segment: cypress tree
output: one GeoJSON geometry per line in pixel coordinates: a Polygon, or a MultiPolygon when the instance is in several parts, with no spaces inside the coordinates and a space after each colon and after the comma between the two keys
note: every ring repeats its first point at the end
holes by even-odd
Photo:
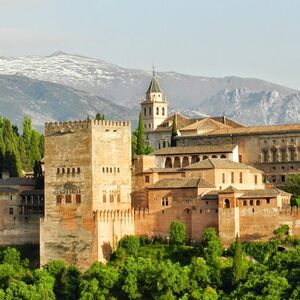
{"type": "Polygon", "coordinates": [[[39,146],[40,139],[39,134],[36,130],[33,130],[32,132],[30,146],[29,150],[30,164],[30,169],[32,170],[36,161],[40,161],[41,159],[40,151],[39,146]]]}
{"type": "Polygon", "coordinates": [[[176,139],[175,139],[177,136],[177,121],[176,114],[174,114],[172,126],[171,139],[171,147],[176,147],[177,143],[176,144],[176,139]]]}
{"type": "Polygon", "coordinates": [[[241,243],[238,235],[237,234],[234,248],[233,260],[232,273],[232,282],[233,286],[236,286],[240,281],[240,280],[244,278],[246,270],[245,271],[245,266],[243,260],[243,252],[241,243]]]}
{"type": "Polygon", "coordinates": [[[136,154],[141,155],[145,154],[145,142],[144,129],[144,125],[142,113],[140,111],[139,120],[138,128],[137,139],[137,147],[136,154]]]}

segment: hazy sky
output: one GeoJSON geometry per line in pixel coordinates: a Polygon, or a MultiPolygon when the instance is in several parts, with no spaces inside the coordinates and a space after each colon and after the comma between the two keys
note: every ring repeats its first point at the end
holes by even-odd
{"type": "Polygon", "coordinates": [[[159,71],[170,71],[207,76],[236,76],[261,78],[295,88],[300,90],[300,0],[153,0],[149,1],[143,0],[0,0],[0,55],[28,55],[32,54],[47,55],[57,50],[94,57],[126,67],[145,69],[151,69],[153,62],[159,71]]]}

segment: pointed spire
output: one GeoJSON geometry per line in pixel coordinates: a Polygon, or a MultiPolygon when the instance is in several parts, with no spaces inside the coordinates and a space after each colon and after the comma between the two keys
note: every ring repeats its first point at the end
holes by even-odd
{"type": "Polygon", "coordinates": [[[155,93],[162,93],[162,91],[157,82],[155,78],[155,68],[153,65],[152,69],[153,67],[153,75],[148,89],[146,93],[146,94],[155,93]]]}

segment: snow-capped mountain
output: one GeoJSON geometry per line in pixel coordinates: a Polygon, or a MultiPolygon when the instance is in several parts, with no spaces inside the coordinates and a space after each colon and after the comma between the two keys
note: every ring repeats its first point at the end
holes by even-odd
{"type": "Polygon", "coordinates": [[[133,111],[125,107],[116,104],[106,99],[96,96],[91,95],[84,91],[77,90],[66,86],[54,83],[32,79],[26,77],[13,75],[0,75],[0,116],[6,116],[16,124],[20,125],[24,115],[31,115],[33,123],[36,127],[42,130],[45,122],[54,121],[59,121],[93,118],[98,113],[104,114],[106,118],[115,119],[122,119],[133,120],[138,111],[133,111]]]}
{"type": "MultiPolygon", "coordinates": [[[[224,114],[231,116],[244,123],[253,124],[265,124],[289,122],[300,122],[300,113],[298,112],[299,92],[295,90],[258,79],[233,77],[217,78],[185,75],[173,72],[160,72],[156,74],[161,87],[167,95],[171,112],[174,108],[190,116],[224,114]],[[253,116],[254,110],[258,113],[253,116]]],[[[58,52],[45,56],[0,57],[0,74],[10,75],[25,76],[35,80],[54,83],[83,91],[86,98],[96,96],[113,102],[120,107],[124,106],[137,111],[142,97],[144,97],[153,72],[133,69],[128,69],[96,59],[78,55],[67,54],[62,52],[58,52]]],[[[43,101],[52,101],[45,96],[43,101]]],[[[18,93],[13,96],[17,102],[18,93]]],[[[57,118],[54,113],[49,118],[57,118]]],[[[133,114],[134,119],[139,116],[133,114]]],[[[124,115],[128,113],[125,108],[124,115]]],[[[97,98],[93,98],[97,103],[97,98]]]]}

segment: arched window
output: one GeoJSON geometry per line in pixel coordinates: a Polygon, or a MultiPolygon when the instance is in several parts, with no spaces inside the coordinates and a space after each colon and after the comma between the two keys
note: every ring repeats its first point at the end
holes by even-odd
{"type": "Polygon", "coordinates": [[[79,167],[77,168],[77,172],[79,175],[81,171],[79,167]]]}
{"type": "Polygon", "coordinates": [[[245,199],[243,202],[243,206],[247,206],[247,201],[245,199]]]}
{"type": "Polygon", "coordinates": [[[166,202],[166,206],[168,206],[168,200],[167,198],[165,204],[166,202]]]}
{"type": "Polygon", "coordinates": [[[156,115],[159,115],[159,107],[156,107],[156,115]]]}
{"type": "Polygon", "coordinates": [[[174,168],[180,168],[181,167],[180,162],[180,161],[179,157],[175,157],[174,162],[174,168]]]}
{"type": "Polygon", "coordinates": [[[216,155],[212,155],[212,158],[217,158],[217,156],[216,155]]]}
{"type": "Polygon", "coordinates": [[[114,195],[113,191],[110,191],[110,202],[114,202],[114,195]]]}
{"type": "Polygon", "coordinates": [[[67,168],[67,174],[70,174],[70,168],[67,168]]]}
{"type": "Polygon", "coordinates": [[[219,157],[222,159],[226,159],[227,158],[226,155],[223,154],[219,157]]]}
{"type": "Polygon", "coordinates": [[[65,168],[62,168],[62,172],[64,175],[65,171],[65,168]]]}
{"type": "Polygon", "coordinates": [[[208,158],[205,154],[202,158],[202,160],[204,160],[208,159],[208,158]]]}
{"type": "Polygon", "coordinates": [[[191,212],[191,210],[187,208],[188,209],[186,209],[182,212],[185,214],[190,214],[191,212]]]}
{"type": "Polygon", "coordinates": [[[103,191],[103,203],[106,203],[106,191],[103,191]]]}
{"type": "Polygon", "coordinates": [[[75,174],[75,168],[72,168],[72,174],[75,174]]]}
{"type": "Polygon", "coordinates": [[[172,168],[172,161],[170,157],[167,157],[165,161],[165,168],[172,168]]]}
{"type": "Polygon", "coordinates": [[[117,171],[117,173],[120,173],[120,168],[118,166],[117,171]]]}
{"type": "Polygon", "coordinates": [[[273,162],[276,162],[277,160],[277,149],[275,148],[274,147],[271,151],[272,159],[273,162]]]}
{"type": "Polygon", "coordinates": [[[200,159],[198,155],[193,155],[191,161],[192,164],[196,163],[200,161],[200,159]]]}
{"type": "Polygon", "coordinates": [[[163,106],[162,110],[162,114],[164,117],[165,113],[165,108],[163,106]]]}
{"type": "Polygon", "coordinates": [[[57,168],[57,174],[60,174],[60,170],[61,169],[57,168]]]}
{"type": "Polygon", "coordinates": [[[109,173],[109,169],[110,168],[106,167],[106,173],[109,173]]]}
{"type": "Polygon", "coordinates": [[[291,148],[289,149],[290,153],[290,160],[292,161],[296,160],[296,152],[295,148],[291,148]]]}
{"type": "Polygon", "coordinates": [[[262,161],[264,162],[268,162],[268,151],[266,150],[265,149],[262,153],[262,161]]]}
{"type": "Polygon", "coordinates": [[[189,161],[188,157],[185,156],[183,159],[182,163],[182,167],[185,167],[189,165],[189,161]]]}
{"type": "Polygon", "coordinates": [[[102,172],[105,173],[105,167],[102,167],[102,172]]]}
{"type": "Polygon", "coordinates": [[[114,173],[116,173],[116,167],[114,167],[114,173]]]}
{"type": "Polygon", "coordinates": [[[162,206],[165,206],[165,202],[163,197],[162,202],[162,206]]]}
{"type": "Polygon", "coordinates": [[[227,199],[225,199],[224,202],[224,207],[226,208],[230,208],[230,201],[227,199]]]}
{"type": "Polygon", "coordinates": [[[250,200],[250,206],[253,206],[253,200],[250,200]]]}
{"type": "Polygon", "coordinates": [[[110,173],[112,173],[112,167],[110,167],[110,173]]]}
{"type": "Polygon", "coordinates": [[[281,151],[281,161],[283,162],[287,160],[287,152],[285,148],[281,149],[280,153],[281,151]]]}
{"type": "Polygon", "coordinates": [[[259,206],[260,204],[260,200],[256,200],[256,206],[259,206]]]}

